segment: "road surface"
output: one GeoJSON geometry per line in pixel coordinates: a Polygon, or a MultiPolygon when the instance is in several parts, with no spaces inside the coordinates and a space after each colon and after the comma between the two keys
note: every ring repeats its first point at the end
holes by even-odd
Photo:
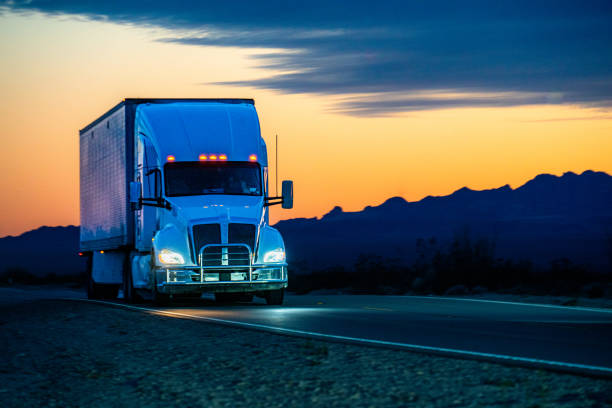
{"type": "MultiPolygon", "coordinates": [[[[562,370],[596,373],[612,377],[612,309],[583,308],[455,298],[407,296],[304,295],[287,297],[283,307],[269,307],[262,303],[219,306],[210,299],[172,304],[167,307],[155,307],[151,304],[129,305],[122,306],[148,313],[162,314],[178,318],[188,318],[294,335],[405,349],[471,358],[480,358],[562,370]]],[[[79,294],[67,296],[65,291],[55,297],[83,297],[79,294]]]]}

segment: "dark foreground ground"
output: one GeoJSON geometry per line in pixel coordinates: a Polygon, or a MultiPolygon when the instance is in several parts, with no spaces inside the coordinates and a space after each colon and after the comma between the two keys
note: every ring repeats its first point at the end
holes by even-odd
{"type": "Polygon", "coordinates": [[[34,300],[17,304],[0,302],[0,406],[8,407],[60,406],[65,407],[197,407],[349,406],[354,407],[437,406],[604,407],[612,405],[612,381],[480,362],[431,356],[407,352],[306,340],[78,302],[53,300],[34,300]]]}

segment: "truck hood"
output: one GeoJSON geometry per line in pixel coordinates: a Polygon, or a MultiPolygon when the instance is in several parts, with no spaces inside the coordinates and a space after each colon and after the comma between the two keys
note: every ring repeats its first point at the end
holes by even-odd
{"type": "Polygon", "coordinates": [[[167,198],[172,206],[172,214],[187,225],[195,223],[230,222],[247,223],[258,224],[261,219],[264,201],[263,196],[217,195],[205,195],[201,196],[173,197],[167,198]]]}

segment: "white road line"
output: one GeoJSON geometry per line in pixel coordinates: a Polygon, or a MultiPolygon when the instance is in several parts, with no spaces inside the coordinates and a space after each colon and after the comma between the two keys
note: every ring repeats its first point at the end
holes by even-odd
{"type": "Polygon", "coordinates": [[[559,309],[567,311],[583,311],[607,313],[612,313],[612,309],[596,308],[576,306],[551,305],[547,304],[517,302],[511,301],[490,300],[484,299],[462,298],[435,296],[421,296],[402,295],[398,296],[388,296],[391,297],[395,297],[416,298],[420,299],[451,300],[474,302],[478,302],[502,304],[525,306],[530,306],[546,308],[559,309]]]}
{"type": "Polygon", "coordinates": [[[85,299],[75,299],[83,301],[112,305],[140,311],[151,312],[156,314],[202,320],[240,327],[244,327],[295,335],[357,343],[402,348],[407,350],[432,352],[441,354],[482,358],[494,360],[545,366],[564,369],[584,370],[612,376],[612,368],[608,367],[596,366],[539,359],[473,351],[420,345],[405,343],[371,339],[337,335],[285,328],[254,323],[236,321],[169,311],[105,301],[85,299]]]}

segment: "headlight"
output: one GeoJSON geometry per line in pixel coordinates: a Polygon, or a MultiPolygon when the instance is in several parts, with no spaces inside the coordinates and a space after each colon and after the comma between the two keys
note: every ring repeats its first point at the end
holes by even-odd
{"type": "Polygon", "coordinates": [[[158,258],[161,263],[166,264],[184,264],[184,259],[182,255],[176,252],[172,251],[168,249],[162,249],[158,255],[158,258]]]}
{"type": "Polygon", "coordinates": [[[277,249],[270,251],[265,254],[263,258],[263,262],[268,263],[275,263],[284,262],[285,260],[285,251],[281,248],[277,248],[277,249]]]}

